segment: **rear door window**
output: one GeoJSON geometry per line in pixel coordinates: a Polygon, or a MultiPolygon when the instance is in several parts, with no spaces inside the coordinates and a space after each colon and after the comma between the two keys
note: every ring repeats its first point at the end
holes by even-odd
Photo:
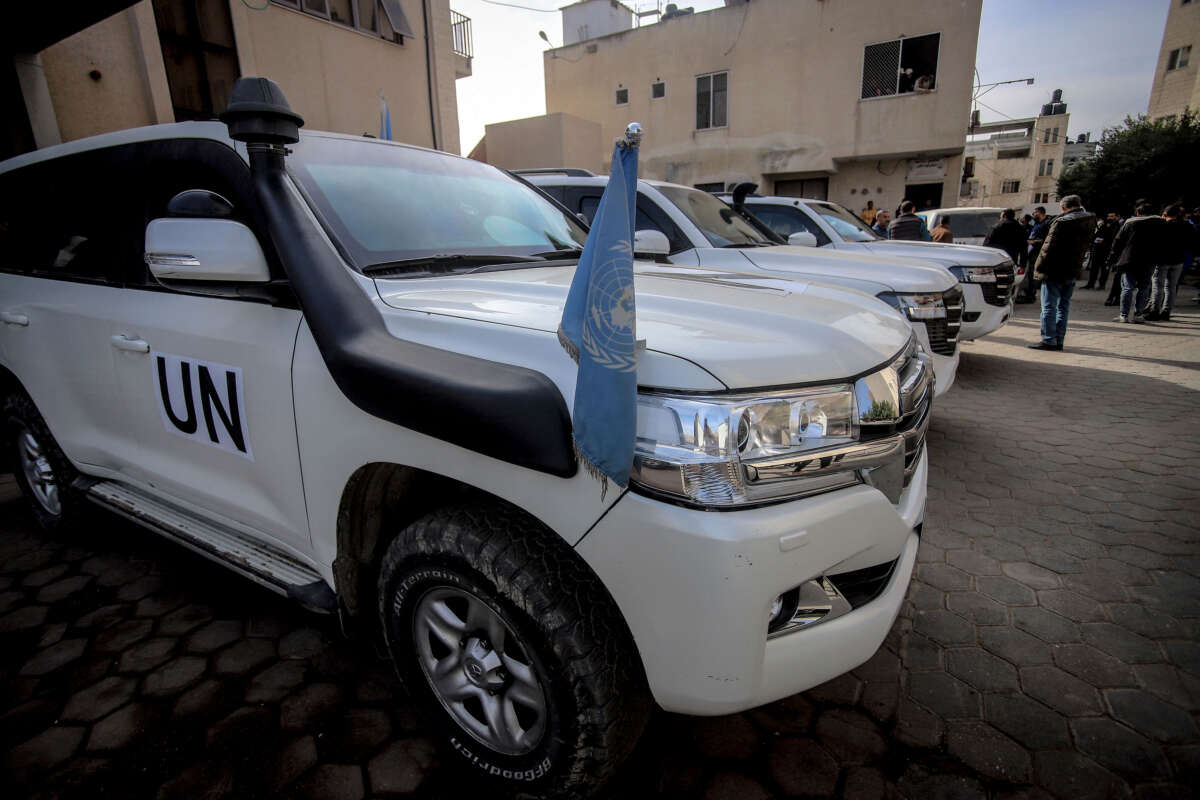
{"type": "MultiPolygon", "coordinates": [[[[668,237],[672,254],[690,248],[682,233],[666,214],[639,192],[636,208],[635,230],[653,230],[661,232],[668,237]]],[[[578,191],[576,198],[579,213],[583,214],[590,226],[600,202],[602,190],[578,191]]]]}
{"type": "Polygon", "coordinates": [[[43,277],[93,283],[120,284],[127,268],[139,258],[137,193],[126,179],[128,164],[117,154],[104,150],[71,155],[24,167],[0,176],[0,269],[43,277]]]}

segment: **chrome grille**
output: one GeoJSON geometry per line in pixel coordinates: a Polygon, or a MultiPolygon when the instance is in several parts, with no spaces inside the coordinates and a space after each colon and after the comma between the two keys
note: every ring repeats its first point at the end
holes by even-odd
{"type": "Polygon", "coordinates": [[[998,306],[1003,306],[1008,303],[1012,290],[1015,277],[1014,266],[1011,261],[994,267],[996,283],[986,283],[980,284],[985,302],[998,306]]]}
{"type": "Polygon", "coordinates": [[[942,294],[947,314],[946,319],[933,319],[924,322],[932,351],[940,355],[953,356],[956,352],[964,307],[962,290],[956,286],[942,294]]]}
{"type": "MultiPolygon", "coordinates": [[[[935,376],[927,358],[913,353],[903,364],[897,365],[900,415],[898,419],[884,423],[860,423],[861,437],[863,442],[902,434],[904,445],[903,487],[907,487],[918,466],[932,413],[932,407],[935,388],[935,376]]],[[[961,292],[959,306],[961,314],[961,292]]]]}

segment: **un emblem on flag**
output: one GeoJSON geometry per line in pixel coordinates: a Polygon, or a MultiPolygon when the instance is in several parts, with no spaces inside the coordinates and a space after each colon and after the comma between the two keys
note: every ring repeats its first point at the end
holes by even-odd
{"type": "MultiPolygon", "coordinates": [[[[622,285],[616,265],[623,258],[629,258],[628,253],[616,256],[605,262],[596,270],[589,300],[589,312],[585,318],[582,334],[583,349],[598,365],[621,372],[630,372],[636,370],[635,343],[635,311],[634,288],[632,284],[622,285]]],[[[613,249],[627,250],[627,243],[624,248],[618,246],[613,249]]]]}

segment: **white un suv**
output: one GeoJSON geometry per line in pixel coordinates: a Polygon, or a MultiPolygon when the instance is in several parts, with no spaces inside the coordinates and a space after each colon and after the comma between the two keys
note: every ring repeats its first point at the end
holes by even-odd
{"type": "MultiPolygon", "coordinates": [[[[970,245],[891,240],[880,237],[857,216],[836,203],[787,197],[748,195],[744,201],[744,207],[777,234],[786,239],[798,233],[812,234],[811,246],[851,252],[877,254],[947,269],[961,283],[964,311],[958,337],[966,342],[999,330],[1012,317],[1015,292],[1023,273],[1003,251],[994,248],[970,245]]],[[[717,195],[725,199],[732,199],[731,195],[724,193],[717,195]]]]}
{"type": "MultiPolygon", "coordinates": [[[[635,253],[672,265],[785,279],[816,280],[873,294],[894,307],[911,322],[923,347],[932,355],[939,396],[952,387],[959,362],[958,343],[963,305],[958,281],[942,268],[864,253],[842,253],[802,246],[780,245],[776,239],[736,214],[726,204],[709,193],[680,185],[654,180],[638,180],[635,253]]],[[[583,170],[544,169],[515,171],[586,220],[591,220],[608,179],[583,170]]]]}
{"type": "Polygon", "coordinates": [[[630,488],[606,492],[575,463],[570,434],[576,368],[555,335],[586,229],[541,194],[491,166],[439,152],[364,138],[306,132],[269,80],[241,78],[222,120],[142,128],[72,142],[0,162],[0,373],[6,452],[36,518],[50,530],[80,525],[91,503],[121,514],[315,610],[341,614],[347,627],[381,631],[389,654],[451,760],[503,791],[581,797],[603,784],[637,742],[652,703],[686,714],[727,714],[789,696],[854,668],[875,653],[897,616],[912,573],[925,506],[932,374],[905,321],[869,295],[813,283],[762,285],[703,272],[664,274],[653,264],[637,264],[639,427],[630,488]]]}

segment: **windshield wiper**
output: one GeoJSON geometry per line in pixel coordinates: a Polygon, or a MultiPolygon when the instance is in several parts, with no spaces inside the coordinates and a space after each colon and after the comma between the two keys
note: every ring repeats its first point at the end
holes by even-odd
{"type": "Polygon", "coordinates": [[[535,256],[547,259],[565,258],[573,256],[577,257],[582,254],[582,248],[564,248],[554,250],[546,251],[533,254],[535,256]]]}
{"type": "Polygon", "coordinates": [[[746,242],[744,243],[729,243],[721,246],[721,248],[753,248],[765,246],[771,246],[767,243],[751,242],[746,242]]]}
{"type": "Polygon", "coordinates": [[[547,260],[539,255],[526,256],[505,254],[438,254],[426,256],[382,262],[365,266],[361,271],[364,275],[400,274],[417,270],[422,267],[474,267],[498,264],[537,262],[547,260]]]}

